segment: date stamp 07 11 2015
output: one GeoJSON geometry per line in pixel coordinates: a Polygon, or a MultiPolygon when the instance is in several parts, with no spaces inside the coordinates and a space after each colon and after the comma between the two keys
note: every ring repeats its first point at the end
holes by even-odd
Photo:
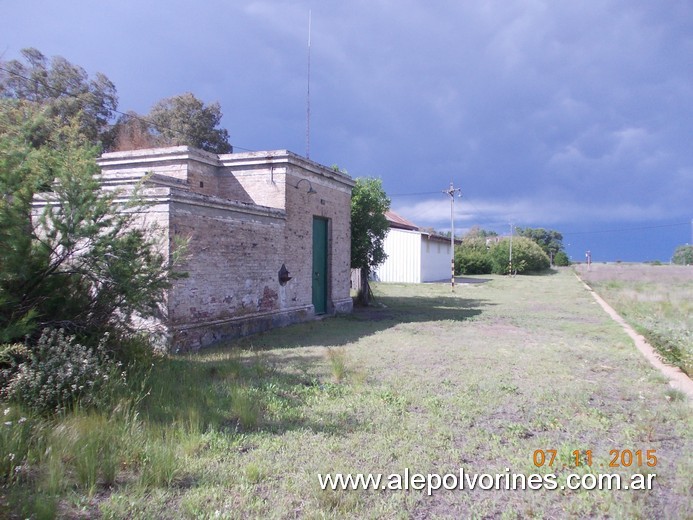
{"type": "MultiPolygon", "coordinates": [[[[608,466],[612,468],[637,466],[635,467],[641,467],[645,466],[653,468],[657,465],[656,449],[640,450],[642,449],[634,450],[627,449],[621,450],[617,449],[613,449],[608,452],[610,458],[608,466]]],[[[557,450],[551,449],[536,449],[533,454],[533,462],[536,467],[542,467],[547,466],[552,467],[556,464],[557,450]]],[[[583,465],[592,467],[593,461],[592,450],[574,450],[572,453],[571,461],[576,468],[583,465]]]]}

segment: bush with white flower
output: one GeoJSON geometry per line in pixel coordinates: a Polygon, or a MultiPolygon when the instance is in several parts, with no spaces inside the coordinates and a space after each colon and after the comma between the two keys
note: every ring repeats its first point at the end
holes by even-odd
{"type": "Polygon", "coordinates": [[[125,384],[124,372],[120,372],[120,366],[107,356],[104,347],[107,337],[102,338],[96,348],[90,348],[77,342],[74,336],[66,336],[62,329],[45,329],[40,337],[36,346],[28,352],[26,359],[3,370],[2,398],[9,401],[18,401],[28,408],[40,413],[59,412],[72,407],[77,403],[84,407],[97,406],[110,396],[113,392],[102,392],[107,385],[116,386],[125,384]]]}

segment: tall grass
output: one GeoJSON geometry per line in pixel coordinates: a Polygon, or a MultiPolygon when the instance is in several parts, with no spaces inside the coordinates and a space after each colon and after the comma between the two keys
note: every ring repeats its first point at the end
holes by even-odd
{"type": "Polygon", "coordinates": [[[128,393],[121,386],[105,386],[102,391],[114,393],[102,396],[107,406],[82,408],[78,404],[52,418],[42,418],[16,404],[5,404],[0,410],[0,479],[8,488],[8,501],[3,506],[0,500],[0,517],[16,514],[29,517],[51,517],[60,498],[74,492],[88,501],[98,493],[123,485],[146,493],[156,489],[166,489],[185,477],[188,457],[201,447],[209,432],[223,432],[228,437],[255,430],[262,422],[264,403],[276,388],[265,383],[275,372],[259,352],[245,358],[234,350],[204,359],[179,357],[158,360],[148,367],[131,368],[128,377],[128,393]],[[44,498],[40,501],[26,500],[25,490],[44,498]]]}
{"type": "Polygon", "coordinates": [[[363,310],[364,314],[297,326],[233,343],[238,348],[156,360],[153,367],[127,371],[130,396],[114,395],[105,408],[76,408],[52,418],[35,417],[11,403],[0,430],[3,488],[0,492],[0,518],[102,517],[106,518],[373,517],[445,516],[472,517],[532,516],[541,517],[593,517],[598,503],[607,516],[644,516],[660,510],[626,506],[633,495],[551,494],[514,493],[509,497],[490,492],[481,499],[466,492],[425,497],[416,493],[321,492],[315,474],[338,471],[401,472],[404,467],[419,471],[450,471],[462,465],[470,471],[494,472],[506,467],[533,473],[532,450],[554,446],[564,460],[576,449],[591,448],[600,463],[613,446],[633,446],[634,439],[662,452],[662,486],[641,500],[663,508],[660,516],[671,517],[674,506],[690,513],[684,494],[671,490],[687,485],[692,467],[686,460],[688,407],[679,393],[666,393],[638,362],[637,354],[621,346],[621,333],[593,305],[573,276],[560,274],[532,279],[495,277],[489,285],[461,288],[452,296],[446,286],[386,286],[377,293],[387,307],[363,310]],[[9,452],[20,458],[19,472],[7,464],[9,452]],[[590,368],[576,376],[576,359],[590,368]],[[517,313],[517,301],[525,302],[522,313],[517,313]]]}
{"type": "Polygon", "coordinates": [[[643,335],[665,361],[680,368],[689,375],[693,375],[693,301],[690,296],[693,292],[693,272],[685,269],[670,269],[670,266],[635,266],[622,267],[600,266],[595,272],[581,270],[580,275],[616,309],[639,333],[643,335]]]}
{"type": "Polygon", "coordinates": [[[175,440],[162,435],[160,439],[147,438],[147,442],[143,443],[142,449],[140,454],[138,483],[142,487],[146,489],[171,486],[175,479],[182,474],[182,466],[181,461],[178,456],[177,444],[175,440]]]}
{"type": "Polygon", "coordinates": [[[333,380],[337,383],[342,382],[346,376],[348,371],[347,365],[346,352],[343,347],[328,347],[326,355],[328,361],[331,369],[333,380]]]}
{"type": "Polygon", "coordinates": [[[29,418],[16,406],[2,408],[0,415],[0,461],[0,478],[6,483],[12,483],[19,480],[26,466],[32,446],[33,418],[29,418]]]}

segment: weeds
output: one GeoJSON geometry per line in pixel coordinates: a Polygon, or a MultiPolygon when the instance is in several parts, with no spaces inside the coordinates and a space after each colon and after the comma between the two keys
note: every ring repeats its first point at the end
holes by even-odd
{"type": "Polygon", "coordinates": [[[689,269],[672,266],[653,267],[636,265],[611,269],[607,266],[601,266],[592,271],[580,271],[581,276],[598,291],[653,347],[664,361],[678,367],[690,376],[693,372],[693,306],[690,295],[693,290],[693,275],[689,269]]]}
{"type": "Polygon", "coordinates": [[[675,402],[681,402],[686,400],[686,394],[679,390],[670,388],[666,390],[665,394],[665,398],[670,401],[675,402]]]}
{"type": "Polygon", "coordinates": [[[7,483],[15,482],[20,478],[27,461],[32,446],[33,420],[28,418],[19,410],[15,407],[6,407],[0,416],[0,462],[0,479],[7,483]]]}
{"type": "Polygon", "coordinates": [[[245,430],[251,430],[256,428],[260,422],[261,412],[261,405],[258,392],[251,388],[244,386],[235,386],[230,390],[231,398],[231,415],[233,419],[237,420],[239,427],[245,430]]]}
{"type": "Polygon", "coordinates": [[[147,442],[142,450],[140,464],[139,468],[140,472],[138,482],[143,488],[148,489],[155,487],[170,487],[174,481],[182,472],[181,462],[178,457],[175,442],[165,439],[157,442],[151,440],[147,442]]]}
{"type": "Polygon", "coordinates": [[[380,301],[388,303],[387,320],[338,318],[254,336],[251,349],[241,349],[249,340],[234,343],[234,349],[203,352],[196,356],[164,358],[145,370],[127,370],[131,398],[109,397],[109,406],[75,409],[45,420],[11,403],[0,427],[3,488],[0,517],[209,518],[267,517],[507,517],[618,516],[621,511],[643,516],[660,506],[663,518],[692,516],[687,467],[678,471],[670,461],[685,461],[690,448],[690,412],[681,393],[664,387],[633,349],[624,348],[623,334],[590,301],[582,286],[566,273],[550,277],[494,277],[489,285],[459,288],[453,297],[445,286],[375,286],[380,301]],[[659,488],[640,496],[638,505],[623,505],[634,495],[583,493],[499,493],[441,492],[429,497],[415,491],[396,493],[319,490],[316,474],[343,471],[384,473],[465,471],[486,472],[585,472],[593,468],[571,468],[575,450],[592,450],[594,472],[604,467],[612,448],[657,449],[659,488]],[[535,449],[557,449],[561,466],[537,468],[531,458],[535,449]]]}
{"type": "Polygon", "coordinates": [[[333,380],[337,383],[341,383],[346,376],[348,371],[347,366],[346,352],[344,348],[328,347],[327,350],[326,356],[329,362],[333,380]]]}

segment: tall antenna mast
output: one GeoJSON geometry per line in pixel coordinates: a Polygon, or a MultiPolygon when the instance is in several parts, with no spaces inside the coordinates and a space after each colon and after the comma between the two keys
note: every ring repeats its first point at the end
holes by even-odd
{"type": "Polygon", "coordinates": [[[308,58],[307,81],[307,94],[306,127],[306,158],[310,159],[310,84],[311,62],[311,33],[312,11],[309,9],[308,37],[308,58]]]}

